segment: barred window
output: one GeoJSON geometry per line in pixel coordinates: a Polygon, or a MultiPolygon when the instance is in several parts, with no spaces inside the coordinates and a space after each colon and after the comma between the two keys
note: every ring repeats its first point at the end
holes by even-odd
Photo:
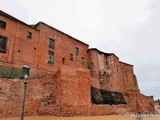
{"type": "Polygon", "coordinates": [[[49,48],[54,48],[55,46],[55,40],[50,38],[49,39],[49,48]]]}
{"type": "Polygon", "coordinates": [[[32,33],[28,31],[27,32],[27,38],[32,38],[32,33]]]}
{"type": "Polygon", "coordinates": [[[70,60],[74,60],[74,55],[72,54],[70,54],[70,60]]]}
{"type": "Polygon", "coordinates": [[[5,37],[0,36],[0,52],[6,52],[7,40],[5,37]]]}
{"type": "Polygon", "coordinates": [[[53,64],[54,62],[54,52],[49,51],[48,56],[48,63],[49,63],[53,64]]]}
{"type": "Polygon", "coordinates": [[[76,55],[79,55],[79,49],[80,48],[76,47],[76,55]]]}

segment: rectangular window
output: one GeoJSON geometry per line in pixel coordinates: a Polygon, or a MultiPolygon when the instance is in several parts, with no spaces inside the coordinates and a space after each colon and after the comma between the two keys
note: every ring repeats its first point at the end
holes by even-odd
{"type": "Polygon", "coordinates": [[[54,62],[54,52],[49,51],[48,56],[48,63],[49,63],[53,64],[54,62]]]}
{"type": "Polygon", "coordinates": [[[0,52],[6,52],[7,40],[5,37],[1,37],[0,35],[0,52]]]}
{"type": "Polygon", "coordinates": [[[62,64],[65,64],[65,58],[62,58],[62,64]]]}
{"type": "Polygon", "coordinates": [[[85,58],[83,57],[81,57],[81,61],[83,65],[85,62],[85,58]]]}
{"type": "Polygon", "coordinates": [[[76,47],[76,55],[79,55],[79,49],[80,48],[76,47]]]}
{"type": "Polygon", "coordinates": [[[4,28],[5,30],[6,26],[6,22],[0,20],[0,28],[4,28]]]}
{"type": "Polygon", "coordinates": [[[27,32],[27,38],[32,38],[32,33],[28,31],[27,32]]]}
{"type": "Polygon", "coordinates": [[[74,55],[72,54],[70,54],[70,60],[74,60],[74,55]]]}
{"type": "Polygon", "coordinates": [[[116,65],[117,72],[119,72],[118,68],[119,70],[119,67],[120,66],[116,65]]]}
{"type": "Polygon", "coordinates": [[[128,76],[128,74],[126,70],[125,73],[126,79],[128,76]]]}
{"type": "Polygon", "coordinates": [[[54,48],[55,46],[55,40],[54,40],[50,38],[49,39],[49,48],[54,48]]]}

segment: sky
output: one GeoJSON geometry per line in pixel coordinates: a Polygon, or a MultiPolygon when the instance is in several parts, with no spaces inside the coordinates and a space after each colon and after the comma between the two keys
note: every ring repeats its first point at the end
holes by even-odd
{"type": "Polygon", "coordinates": [[[138,81],[139,87],[142,93],[148,96],[154,95],[154,99],[160,98],[160,56],[159,51],[160,53],[160,0],[0,0],[0,6],[1,10],[15,17],[28,24],[35,24],[41,21],[46,23],[61,31],[66,33],[73,37],[78,39],[90,45],[90,48],[97,48],[102,51],[109,53],[115,53],[119,57],[121,61],[134,65],[134,71],[137,77],[138,81]]]}

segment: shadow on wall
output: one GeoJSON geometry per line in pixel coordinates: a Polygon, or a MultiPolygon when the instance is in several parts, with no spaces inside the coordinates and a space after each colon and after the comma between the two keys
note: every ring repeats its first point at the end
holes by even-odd
{"type": "Polygon", "coordinates": [[[92,97],[91,95],[92,103],[97,104],[111,104],[109,105],[116,104],[126,104],[126,101],[125,101],[122,93],[118,92],[108,91],[101,89],[96,88],[92,86],[91,87],[91,91],[92,97]]]}

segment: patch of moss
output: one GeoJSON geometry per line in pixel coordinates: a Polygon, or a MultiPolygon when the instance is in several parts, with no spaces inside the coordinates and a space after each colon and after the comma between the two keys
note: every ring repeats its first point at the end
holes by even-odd
{"type": "Polygon", "coordinates": [[[0,78],[12,78],[10,79],[18,78],[22,78],[22,68],[18,68],[5,66],[0,66],[0,78]]]}

